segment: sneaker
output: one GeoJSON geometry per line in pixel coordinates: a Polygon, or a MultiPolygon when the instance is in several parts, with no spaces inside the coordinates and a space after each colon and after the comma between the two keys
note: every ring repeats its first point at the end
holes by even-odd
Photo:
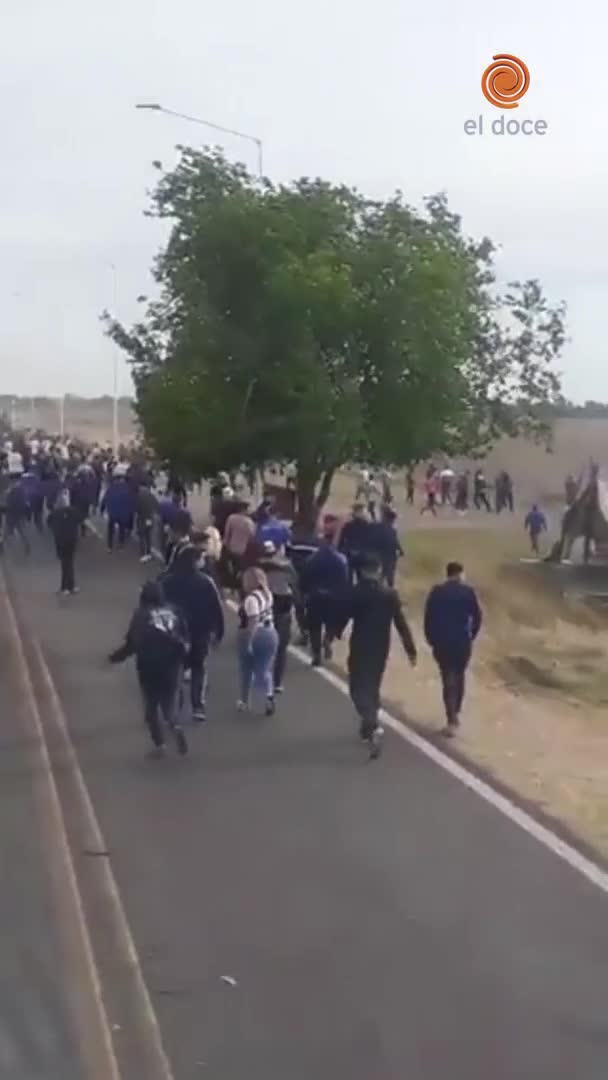
{"type": "Polygon", "coordinates": [[[371,760],[375,760],[379,758],[382,751],[383,734],[383,729],[378,726],[369,738],[369,755],[371,760]]]}
{"type": "Polygon", "coordinates": [[[456,727],[453,723],[449,723],[439,732],[443,737],[450,738],[454,738],[456,731],[456,727]]]}
{"type": "Polygon", "coordinates": [[[152,560],[152,556],[151,554],[147,554],[140,557],[140,563],[144,564],[148,563],[152,560]]]}
{"type": "Polygon", "coordinates": [[[146,752],[146,757],[152,760],[159,760],[165,757],[166,746],[163,743],[162,745],[153,747],[146,752]]]}
{"type": "Polygon", "coordinates": [[[64,596],[66,597],[71,595],[70,590],[64,589],[65,590],[60,590],[60,595],[64,596]]]}
{"type": "Polygon", "coordinates": [[[269,717],[274,715],[276,711],[276,706],[274,698],[267,698],[265,713],[266,716],[269,717]]]}
{"type": "Polygon", "coordinates": [[[193,722],[200,723],[205,722],[207,718],[205,709],[203,707],[199,707],[194,709],[192,713],[192,718],[193,722]]]}
{"type": "Polygon", "coordinates": [[[314,668],[320,668],[324,665],[320,657],[313,657],[312,661],[311,662],[311,666],[314,668]]]}
{"type": "Polygon", "coordinates": [[[79,594],[80,590],[79,587],[75,587],[71,590],[70,591],[70,595],[75,595],[79,594]]]}
{"type": "Polygon", "coordinates": [[[241,700],[239,700],[236,705],[237,709],[239,712],[243,712],[248,711],[248,704],[241,700]]]}
{"type": "Polygon", "coordinates": [[[274,687],[274,690],[275,696],[282,695],[284,692],[284,687],[281,685],[274,687]]]}
{"type": "Polygon", "coordinates": [[[186,755],[188,752],[188,743],[184,732],[182,726],[175,726],[174,733],[177,749],[180,755],[186,755]]]}

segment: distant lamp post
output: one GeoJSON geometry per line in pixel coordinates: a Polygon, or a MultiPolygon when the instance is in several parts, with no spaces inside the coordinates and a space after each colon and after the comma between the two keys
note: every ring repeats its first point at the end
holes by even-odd
{"type": "MultiPolygon", "coordinates": [[[[118,354],[115,347],[113,363],[113,399],[112,422],[113,435],[112,440],[114,457],[117,457],[120,439],[119,432],[119,385],[118,354]]],[[[110,266],[112,271],[113,281],[113,293],[114,317],[117,318],[118,296],[118,288],[117,269],[115,264],[111,262],[110,266]]]]}
{"type": "Polygon", "coordinates": [[[259,137],[220,125],[202,118],[192,116],[168,109],[157,103],[139,103],[134,107],[139,110],[153,111],[202,125],[219,132],[247,140],[255,145],[257,154],[258,171],[259,177],[263,178],[263,167],[264,155],[263,142],[259,137]]]}

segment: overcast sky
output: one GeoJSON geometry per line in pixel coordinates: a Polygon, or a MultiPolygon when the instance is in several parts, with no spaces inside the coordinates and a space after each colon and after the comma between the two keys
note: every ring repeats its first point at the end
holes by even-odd
{"type": "MultiPolygon", "coordinates": [[[[149,266],[160,241],[159,225],[143,216],[147,190],[154,181],[153,158],[172,164],[175,143],[216,141],[206,130],[159,114],[134,111],[136,102],[151,101],[262,136],[268,175],[281,180],[305,174],[354,183],[367,193],[384,196],[399,186],[410,202],[419,203],[424,194],[444,189],[472,235],[486,233],[502,245],[501,272],[505,277],[539,276],[551,299],[568,301],[571,342],[564,358],[564,390],[575,399],[608,399],[604,336],[608,283],[608,146],[605,115],[607,13],[603,1],[512,0],[507,14],[485,0],[438,0],[428,5],[392,0],[311,0],[298,5],[272,0],[162,0],[106,0],[102,5],[68,0],[3,0],[0,42],[0,113],[2,128],[2,168],[0,174],[0,386],[3,393],[111,393],[114,346],[102,336],[98,314],[115,303],[112,264],[116,264],[117,314],[127,322],[139,311],[134,298],[150,289],[149,266]],[[481,72],[499,51],[520,55],[531,71],[531,90],[509,117],[547,120],[546,136],[465,136],[463,122],[482,113],[489,121],[504,113],[487,104],[480,91],[481,72]]],[[[255,166],[255,149],[226,136],[224,151],[255,166]]],[[[121,390],[129,391],[129,376],[121,358],[121,390]]]]}

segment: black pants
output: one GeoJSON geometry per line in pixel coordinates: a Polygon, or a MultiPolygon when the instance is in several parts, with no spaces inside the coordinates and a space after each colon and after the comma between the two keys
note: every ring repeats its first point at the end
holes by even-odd
{"type": "Polygon", "coordinates": [[[37,496],[32,501],[32,515],[33,521],[38,532],[42,532],[44,527],[44,496],[37,496]]]}
{"type": "Polygon", "coordinates": [[[138,522],[138,531],[140,554],[142,557],[151,555],[152,541],[152,523],[146,521],[142,522],[138,522]]]}
{"type": "Polygon", "coordinates": [[[190,649],[189,662],[191,673],[190,689],[192,710],[205,709],[207,684],[207,660],[209,648],[209,642],[205,639],[199,639],[193,638],[190,649]]]}
{"type": "Polygon", "coordinates": [[[119,542],[120,546],[124,546],[128,532],[128,527],[126,523],[112,518],[108,519],[107,536],[107,544],[109,549],[113,549],[116,530],[118,530],[119,542]]]}
{"type": "Polygon", "coordinates": [[[415,487],[408,487],[407,492],[406,501],[408,505],[413,505],[414,501],[415,487]]]}
{"type": "Polygon", "coordinates": [[[274,670],[274,685],[275,689],[283,686],[283,682],[285,673],[287,658],[287,652],[291,637],[291,627],[292,623],[291,612],[284,612],[275,616],[275,626],[278,636],[278,645],[275,659],[274,670]]]}
{"type": "Polygon", "coordinates": [[[56,549],[61,568],[61,575],[60,590],[63,592],[73,592],[75,588],[75,567],[74,569],[76,544],[58,544],[56,549]]]}
{"type": "Polygon", "coordinates": [[[487,495],[484,491],[476,492],[474,496],[474,504],[475,508],[479,510],[483,504],[487,512],[491,512],[491,507],[487,495]]]}
{"type": "Polygon", "coordinates": [[[349,677],[349,693],[356,711],[361,721],[361,736],[368,739],[378,727],[378,714],[380,707],[380,692],[386,661],[379,658],[351,656],[348,663],[349,677]]]}
{"type": "Polygon", "coordinates": [[[144,718],[155,748],[164,745],[164,734],[160,718],[171,731],[178,723],[178,696],[181,673],[181,669],[167,674],[163,678],[146,676],[140,672],[139,677],[144,707],[144,718]]]}
{"type": "Polygon", "coordinates": [[[462,707],[465,693],[465,683],[466,671],[470,658],[470,651],[456,650],[452,652],[439,652],[435,651],[434,655],[439,668],[442,682],[443,700],[448,724],[453,725],[457,724],[462,707]]]}
{"type": "Polygon", "coordinates": [[[312,593],[307,599],[307,622],[313,659],[319,663],[321,659],[322,648],[324,644],[329,647],[335,637],[336,611],[337,601],[332,593],[312,593]]]}
{"type": "Polygon", "coordinates": [[[30,544],[27,533],[27,520],[23,517],[15,518],[7,515],[6,524],[6,534],[7,538],[13,537],[14,533],[18,533],[22,543],[25,554],[29,556],[30,550],[30,544]]]}

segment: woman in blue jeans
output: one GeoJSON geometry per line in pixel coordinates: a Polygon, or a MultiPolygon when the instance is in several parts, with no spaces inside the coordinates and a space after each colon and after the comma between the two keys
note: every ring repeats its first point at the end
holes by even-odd
{"type": "Polygon", "coordinates": [[[237,707],[242,711],[249,708],[252,689],[263,691],[266,699],[266,716],[274,715],[275,708],[273,671],[278,642],[278,638],[273,619],[273,600],[264,571],[256,567],[246,569],[242,576],[243,597],[239,610],[239,627],[237,640],[240,671],[240,696],[237,707]]]}

